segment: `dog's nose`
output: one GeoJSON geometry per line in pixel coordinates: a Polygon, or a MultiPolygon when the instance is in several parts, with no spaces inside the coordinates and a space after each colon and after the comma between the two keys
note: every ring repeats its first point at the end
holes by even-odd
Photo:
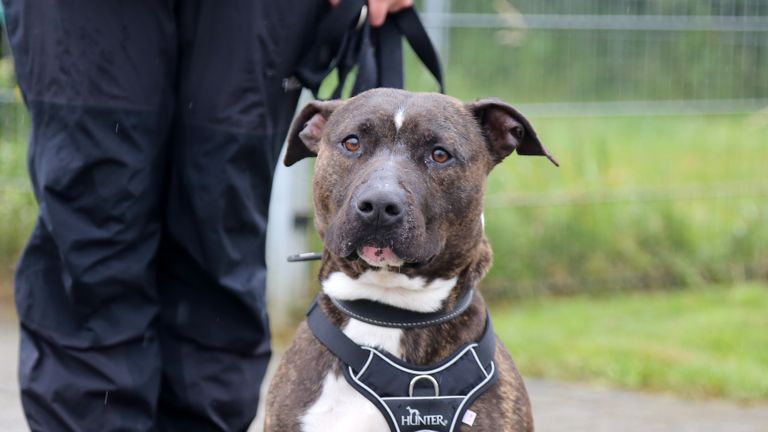
{"type": "Polygon", "coordinates": [[[378,190],[362,194],[358,199],[356,206],[358,216],[365,222],[372,225],[385,226],[394,224],[402,220],[404,212],[403,196],[395,191],[387,190],[378,190]]]}

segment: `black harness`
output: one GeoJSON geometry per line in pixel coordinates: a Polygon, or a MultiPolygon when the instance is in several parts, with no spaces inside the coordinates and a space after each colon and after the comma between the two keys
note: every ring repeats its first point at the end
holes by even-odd
{"type": "MultiPolygon", "coordinates": [[[[438,363],[425,366],[409,364],[390,354],[373,348],[356,344],[331,322],[319,306],[316,297],[307,313],[309,326],[316,338],[344,363],[343,374],[348,383],[377,407],[393,432],[447,432],[458,431],[462,421],[471,424],[472,416],[464,416],[473,401],[497,381],[498,373],[494,360],[496,339],[489,316],[486,321],[486,327],[479,341],[466,344],[438,363]]],[[[452,311],[427,314],[408,311],[379,303],[364,300],[342,301],[331,298],[332,302],[344,313],[356,319],[375,325],[400,328],[416,328],[439,324],[449,320],[466,310],[472,299],[472,289],[469,289],[452,311]]]]}

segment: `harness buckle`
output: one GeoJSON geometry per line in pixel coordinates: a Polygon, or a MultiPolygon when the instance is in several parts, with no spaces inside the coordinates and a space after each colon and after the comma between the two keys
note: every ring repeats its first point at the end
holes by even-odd
{"type": "Polygon", "coordinates": [[[422,380],[426,380],[432,383],[435,392],[434,397],[439,397],[439,386],[436,380],[432,376],[428,375],[418,375],[411,380],[409,387],[409,397],[413,397],[414,386],[418,381],[422,380]]]}

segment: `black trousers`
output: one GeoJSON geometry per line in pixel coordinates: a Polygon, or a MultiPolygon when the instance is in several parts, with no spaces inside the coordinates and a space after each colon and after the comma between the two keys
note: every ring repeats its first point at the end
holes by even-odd
{"type": "Polygon", "coordinates": [[[255,414],[260,386],[271,351],[265,303],[265,236],[272,175],[299,93],[283,90],[281,83],[291,73],[326,1],[182,0],[5,0],[7,26],[18,78],[32,121],[28,167],[40,210],[36,226],[17,268],[15,291],[22,332],[19,371],[23,406],[32,431],[170,431],[245,430],[255,414]]]}

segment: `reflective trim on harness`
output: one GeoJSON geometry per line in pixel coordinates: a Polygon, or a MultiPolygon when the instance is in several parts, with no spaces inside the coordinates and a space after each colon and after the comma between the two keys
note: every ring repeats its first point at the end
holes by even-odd
{"type": "Polygon", "coordinates": [[[317,298],[308,311],[308,324],[316,338],[344,363],[343,373],[348,383],[377,407],[393,432],[415,432],[419,431],[452,432],[459,429],[461,418],[473,401],[497,381],[498,375],[494,360],[496,340],[489,317],[482,336],[478,342],[466,344],[438,363],[426,366],[411,365],[390,354],[370,347],[358,345],[350,339],[337,327],[330,322],[317,303],[317,298]]]}

